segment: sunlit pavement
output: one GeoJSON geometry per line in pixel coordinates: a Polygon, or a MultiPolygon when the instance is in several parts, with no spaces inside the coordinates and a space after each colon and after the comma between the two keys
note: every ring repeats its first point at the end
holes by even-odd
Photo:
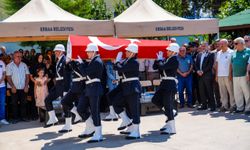
{"type": "Polygon", "coordinates": [[[31,150],[46,149],[61,150],[65,149],[69,150],[82,149],[104,149],[149,150],[250,150],[250,117],[243,114],[233,114],[204,111],[199,111],[188,109],[182,109],[176,119],[176,124],[177,134],[169,136],[167,135],[160,135],[159,129],[164,125],[165,117],[161,114],[157,113],[141,117],[141,126],[140,126],[142,138],[138,140],[125,140],[124,135],[120,135],[116,128],[120,125],[120,120],[115,122],[102,122],[103,126],[103,134],[105,138],[104,142],[90,144],[86,143],[88,139],[83,140],[77,137],[82,131],[85,123],[80,123],[73,126],[73,131],[65,134],[59,134],[58,131],[62,128],[62,124],[48,128],[42,128],[43,124],[38,121],[26,122],[21,122],[17,124],[8,125],[8,126],[1,125],[0,130],[0,150],[31,150]]]}

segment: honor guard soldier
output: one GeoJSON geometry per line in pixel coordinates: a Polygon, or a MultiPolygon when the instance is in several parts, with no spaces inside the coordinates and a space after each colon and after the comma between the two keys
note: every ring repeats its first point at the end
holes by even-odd
{"type": "Polygon", "coordinates": [[[158,69],[160,73],[161,79],[161,83],[153,98],[152,97],[152,102],[156,105],[161,109],[164,108],[164,112],[167,117],[166,123],[163,128],[160,129],[161,133],[164,134],[174,134],[176,133],[174,117],[173,109],[174,105],[174,101],[175,95],[177,91],[177,82],[178,82],[176,78],[178,65],[178,62],[176,54],[179,52],[179,45],[176,43],[171,43],[167,48],[167,55],[168,57],[165,61],[163,57],[163,52],[159,52],[157,55],[157,59],[154,63],[153,67],[155,70],[158,69]]]}
{"type": "MultiPolygon", "coordinates": [[[[112,105],[113,109],[114,109],[113,105],[115,103],[120,105],[120,107],[124,107],[126,111],[122,112],[119,116],[120,116],[122,120],[121,124],[118,128],[117,130],[123,130],[127,128],[132,125],[130,113],[128,112],[128,108],[126,104],[124,102],[123,104],[124,98],[122,92],[122,78],[123,80],[122,73],[117,71],[116,72],[116,79],[118,83],[118,84],[114,89],[107,93],[107,98],[110,104],[112,105]]],[[[122,60],[120,60],[122,56],[122,52],[120,52],[120,53],[117,57],[116,62],[120,61],[122,60]]],[[[126,132],[122,131],[121,134],[128,134],[130,133],[126,132]]],[[[106,121],[107,121],[106,119],[107,117],[103,120],[106,121]]],[[[113,113],[116,114],[115,111],[115,109],[113,113]]]]}
{"type": "Polygon", "coordinates": [[[126,139],[136,139],[140,138],[139,126],[140,122],[140,102],[141,86],[139,80],[139,64],[136,59],[138,51],[138,45],[132,43],[131,42],[126,49],[126,58],[122,63],[120,59],[119,61],[119,55],[121,60],[121,52],[120,55],[118,52],[118,57],[117,62],[114,66],[114,70],[116,70],[121,73],[123,77],[121,85],[122,94],[123,98],[119,101],[114,102],[113,105],[116,112],[120,116],[122,120],[122,124],[127,125],[129,129],[128,136],[126,136],[126,139]],[[124,104],[128,106],[128,110],[131,114],[132,121],[133,125],[129,126],[130,120],[127,116],[125,111],[124,108],[124,104]]]}
{"type": "Polygon", "coordinates": [[[87,45],[87,50],[86,48],[87,55],[90,60],[86,68],[81,68],[82,75],[87,77],[87,79],[85,83],[86,85],[85,92],[85,96],[81,96],[77,109],[78,113],[81,115],[83,120],[85,120],[86,124],[85,131],[78,137],[82,138],[86,138],[92,136],[92,137],[88,142],[88,143],[99,142],[103,140],[100,113],[100,99],[103,93],[103,88],[101,82],[102,75],[103,75],[104,65],[99,55],[98,54],[98,47],[95,43],[91,43],[87,45]]]}
{"type": "Polygon", "coordinates": [[[68,63],[69,68],[71,71],[71,73],[72,81],[70,89],[66,95],[63,98],[61,102],[61,104],[62,104],[65,117],[65,124],[61,130],[60,129],[59,133],[63,133],[72,131],[72,117],[71,119],[72,113],[76,116],[75,117],[73,124],[75,124],[81,121],[81,116],[78,114],[76,106],[77,106],[79,98],[80,98],[82,92],[83,93],[85,88],[85,84],[86,78],[81,75],[80,69],[80,65],[85,65],[86,68],[86,63],[83,63],[82,59],[78,56],[78,59],[75,60],[68,63]]]}
{"type": "Polygon", "coordinates": [[[54,110],[53,109],[52,101],[56,100],[57,98],[62,97],[66,94],[69,88],[70,82],[70,75],[68,69],[66,65],[66,59],[64,53],[65,53],[65,49],[64,45],[60,44],[57,44],[54,49],[55,55],[58,60],[57,59],[56,68],[56,83],[54,87],[49,91],[49,95],[45,98],[45,105],[49,115],[49,119],[46,124],[45,127],[49,127],[59,122],[57,118],[54,110]]]}

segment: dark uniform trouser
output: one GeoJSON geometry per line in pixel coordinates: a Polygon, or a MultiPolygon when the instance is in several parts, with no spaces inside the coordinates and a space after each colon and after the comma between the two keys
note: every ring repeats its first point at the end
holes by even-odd
{"type": "Polygon", "coordinates": [[[79,114],[82,118],[83,120],[87,120],[91,114],[93,121],[93,122],[95,126],[101,126],[100,111],[100,96],[85,96],[85,93],[83,92],[80,97],[79,102],[77,108],[77,110],[79,114]]]}
{"type": "MultiPolygon", "coordinates": [[[[128,108],[126,110],[126,112],[130,112],[127,114],[131,114],[129,116],[130,119],[131,117],[133,124],[139,124],[140,122],[140,101],[139,96],[141,96],[137,93],[136,93],[129,95],[125,96],[124,95],[122,99],[117,99],[114,101],[113,102],[113,106],[116,113],[119,114],[124,111],[124,108],[128,108]]],[[[122,93],[118,94],[122,96],[122,93]]]]}
{"type": "Polygon", "coordinates": [[[130,109],[127,103],[125,103],[124,98],[124,96],[122,94],[121,88],[117,87],[115,88],[107,94],[107,99],[112,106],[113,106],[116,113],[119,114],[125,109],[119,109],[122,108],[126,108],[126,110],[127,116],[131,119],[132,119],[131,112],[129,109],[130,109]],[[120,108],[117,108],[118,107],[120,108]]]}
{"type": "Polygon", "coordinates": [[[174,97],[176,92],[174,91],[168,91],[159,89],[155,94],[153,98],[152,99],[152,103],[153,103],[161,109],[162,109],[163,106],[165,110],[164,113],[168,118],[166,122],[172,120],[174,120],[174,116],[173,112],[174,106],[174,97]]]}
{"type": "Polygon", "coordinates": [[[55,88],[59,88],[55,86],[49,91],[49,95],[45,98],[45,103],[46,109],[47,111],[51,111],[53,110],[53,106],[52,101],[56,100],[59,96],[63,96],[63,87],[61,87],[61,89],[57,89],[55,88]]]}
{"type": "Polygon", "coordinates": [[[61,102],[62,106],[63,106],[63,110],[66,118],[68,118],[72,116],[71,110],[74,106],[73,102],[75,102],[76,107],[80,96],[80,93],[76,93],[71,91],[73,90],[69,90],[68,92],[63,98],[61,102]]]}

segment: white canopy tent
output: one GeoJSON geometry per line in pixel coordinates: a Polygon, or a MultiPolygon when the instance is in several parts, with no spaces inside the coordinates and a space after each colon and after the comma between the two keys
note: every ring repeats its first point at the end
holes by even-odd
{"type": "Polygon", "coordinates": [[[176,16],[166,11],[151,0],[138,0],[125,11],[114,19],[116,35],[119,37],[141,37],[164,36],[173,36],[184,35],[205,34],[219,33],[218,19],[187,19],[176,16]]]}
{"type": "Polygon", "coordinates": [[[49,0],[32,0],[28,3],[24,7],[8,18],[0,23],[0,42],[25,41],[36,41],[59,40],[67,40],[69,34],[73,34],[82,35],[105,36],[112,36],[114,32],[113,22],[108,20],[90,20],[79,17],[69,13],[65,11],[49,0]]]}

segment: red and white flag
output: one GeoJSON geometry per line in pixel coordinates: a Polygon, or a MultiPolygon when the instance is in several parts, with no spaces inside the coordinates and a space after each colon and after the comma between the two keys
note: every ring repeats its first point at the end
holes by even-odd
{"type": "Polygon", "coordinates": [[[67,57],[74,59],[76,59],[78,55],[82,58],[87,58],[87,56],[85,50],[87,46],[89,43],[93,43],[97,44],[99,49],[99,53],[102,59],[115,59],[118,53],[122,51],[124,54],[125,50],[125,48],[129,45],[127,44],[133,43],[137,44],[139,48],[138,53],[138,58],[151,59],[155,59],[156,57],[156,53],[160,51],[164,52],[165,54],[167,46],[170,44],[170,41],[154,40],[150,40],[130,39],[122,39],[110,37],[100,37],[86,36],[82,36],[70,35],[68,39],[67,52],[67,57]]]}

